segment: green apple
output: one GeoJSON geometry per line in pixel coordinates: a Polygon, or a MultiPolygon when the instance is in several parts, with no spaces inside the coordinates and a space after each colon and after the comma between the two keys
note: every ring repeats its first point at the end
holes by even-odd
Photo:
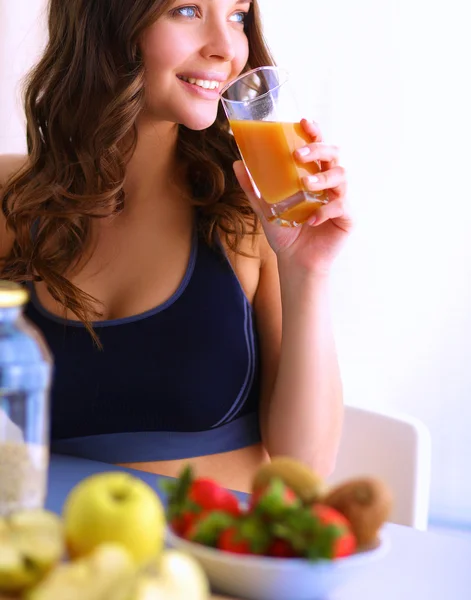
{"type": "Polygon", "coordinates": [[[103,542],[114,542],[122,544],[133,557],[137,565],[146,565],[160,555],[163,547],[165,531],[165,516],[164,509],[155,491],[139,478],[125,472],[107,472],[88,477],[75,486],[67,497],[63,511],[66,544],[70,557],[73,559],[87,555],[103,542]]]}
{"type": "Polygon", "coordinates": [[[28,592],[25,600],[129,600],[136,582],[137,568],[133,559],[127,550],[122,545],[109,543],[97,546],[93,552],[87,556],[70,563],[64,563],[59,566],[34,588],[28,592]]]}
{"type": "Polygon", "coordinates": [[[20,511],[0,520],[0,592],[18,593],[32,586],[43,578],[62,558],[64,551],[63,531],[61,520],[57,515],[41,509],[20,511]]]}

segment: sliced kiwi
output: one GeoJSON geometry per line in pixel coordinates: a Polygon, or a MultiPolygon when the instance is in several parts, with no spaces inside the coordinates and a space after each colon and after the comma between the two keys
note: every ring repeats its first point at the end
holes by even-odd
{"type": "Polygon", "coordinates": [[[345,516],[350,523],[360,549],[374,547],[378,542],[378,532],[390,515],[393,503],[391,493],[387,485],[382,481],[372,477],[366,477],[348,481],[331,489],[322,502],[333,507],[345,516]]]}
{"type": "Polygon", "coordinates": [[[319,501],[323,496],[326,490],[326,485],[323,479],[306,465],[298,460],[288,457],[280,456],[275,458],[270,462],[260,467],[255,476],[252,485],[252,491],[254,492],[266,486],[274,478],[280,479],[300,498],[303,503],[308,504],[319,501]]]}

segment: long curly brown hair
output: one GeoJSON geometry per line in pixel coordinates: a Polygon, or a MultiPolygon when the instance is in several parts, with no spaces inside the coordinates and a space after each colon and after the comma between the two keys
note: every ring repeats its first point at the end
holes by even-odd
{"type": "MultiPolygon", "coordinates": [[[[19,282],[43,281],[53,298],[82,321],[95,339],[92,321],[101,314],[94,307],[95,300],[70,282],[67,275],[84,257],[90,239],[92,220],[121,212],[125,203],[124,185],[127,163],[137,144],[137,118],[144,107],[145,93],[144,65],[138,42],[142,33],[172,4],[170,0],[49,0],[48,13],[49,40],[43,56],[24,80],[23,96],[27,125],[28,161],[24,168],[12,176],[0,192],[0,199],[8,227],[14,234],[14,244],[9,254],[3,258],[2,277],[19,282]]],[[[238,252],[243,236],[256,232],[256,219],[234,175],[232,165],[239,155],[220,106],[217,121],[205,131],[193,131],[180,125],[177,152],[181,163],[193,175],[188,180],[193,202],[197,205],[206,238],[211,241],[215,227],[224,232],[228,246],[238,252]]],[[[246,69],[274,64],[263,38],[258,2],[254,0],[245,25],[250,51],[246,69]]]]}

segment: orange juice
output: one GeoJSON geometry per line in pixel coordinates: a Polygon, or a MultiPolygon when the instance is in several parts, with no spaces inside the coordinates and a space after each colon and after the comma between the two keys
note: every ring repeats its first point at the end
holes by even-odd
{"type": "Polygon", "coordinates": [[[303,164],[296,162],[293,152],[311,141],[299,123],[274,122],[245,120],[241,121],[231,120],[230,124],[236,141],[249,171],[265,202],[271,205],[280,205],[270,207],[273,217],[300,223],[304,222],[325,200],[324,194],[308,192],[304,189],[301,177],[316,174],[320,169],[318,163],[303,164]]]}

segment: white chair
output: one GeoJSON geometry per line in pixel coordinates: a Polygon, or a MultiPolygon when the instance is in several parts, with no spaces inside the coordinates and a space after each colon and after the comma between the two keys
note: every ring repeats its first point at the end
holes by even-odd
{"type": "Polygon", "coordinates": [[[334,472],[327,480],[330,485],[335,485],[349,479],[369,475],[382,479],[390,488],[394,497],[394,507],[390,518],[391,522],[409,526],[426,531],[428,522],[431,469],[431,436],[426,426],[419,420],[407,415],[396,415],[374,412],[346,405],[344,427],[338,457],[334,472]]]}

